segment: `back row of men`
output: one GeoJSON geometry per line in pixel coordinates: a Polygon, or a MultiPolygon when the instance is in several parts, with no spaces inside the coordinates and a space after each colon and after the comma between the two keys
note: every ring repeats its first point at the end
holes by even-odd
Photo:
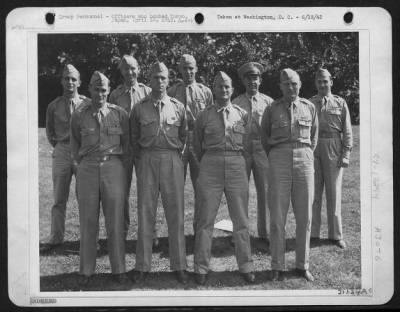
{"type": "Polygon", "coordinates": [[[247,91],[230,102],[233,91],[231,78],[223,72],[218,72],[213,83],[213,91],[196,81],[197,66],[193,56],[185,54],[181,57],[179,67],[183,80],[168,89],[168,68],[159,62],[152,65],[149,72],[150,88],[137,81],[139,66],[135,58],[127,55],[122,57],[119,68],[125,82],[112,91],[107,102],[110,89],[108,78],[96,70],[89,83],[90,100],[79,94],[80,74],[73,65],[67,65],[62,74],[63,94],[48,105],[46,130],[49,142],[54,147],[53,160],[54,205],[52,209],[51,234],[49,243],[41,250],[49,250],[63,243],[66,206],[72,174],[76,173],[80,226],[80,285],[86,285],[95,271],[100,201],[103,209],[108,239],[108,248],[113,276],[119,283],[128,283],[130,275],[125,273],[125,241],[129,226],[129,194],[134,166],[137,179],[137,217],[138,225],[135,268],[132,280],[143,281],[151,270],[152,249],[158,197],[160,192],[168,227],[170,267],[181,283],[187,283],[184,225],[184,184],[188,165],[195,195],[193,226],[195,235],[194,262],[195,281],[199,284],[206,284],[209,267],[214,224],[223,192],[226,197],[230,216],[233,224],[233,239],[239,271],[247,282],[254,283],[248,220],[249,179],[252,171],[257,192],[257,221],[258,235],[268,243],[268,231],[272,261],[272,280],[282,279],[282,273],[285,269],[285,226],[289,205],[291,201],[296,221],[296,272],[311,282],[313,277],[309,270],[310,238],[318,239],[320,235],[322,192],[326,190],[328,225],[328,238],[341,248],[345,248],[342,231],[341,210],[341,187],[343,168],[348,166],[352,143],[351,123],[347,104],[342,98],[331,94],[332,78],[326,69],[319,69],[315,77],[318,94],[308,100],[299,97],[301,82],[298,72],[286,68],[279,73],[282,98],[274,100],[258,90],[262,80],[263,66],[252,61],[243,65],[237,70],[247,91]]]}

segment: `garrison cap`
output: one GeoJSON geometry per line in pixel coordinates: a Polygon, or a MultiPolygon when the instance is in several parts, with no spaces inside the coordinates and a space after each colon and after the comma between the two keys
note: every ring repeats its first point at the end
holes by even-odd
{"type": "Polygon", "coordinates": [[[77,78],[80,78],[80,74],[78,70],[71,64],[68,64],[64,66],[62,73],[63,77],[65,75],[72,75],[77,78]]]}
{"type": "Polygon", "coordinates": [[[150,77],[154,74],[157,73],[161,73],[165,75],[167,77],[169,76],[169,72],[167,67],[166,66],[163,62],[156,62],[152,64],[149,70],[148,76],[150,77]]]}
{"type": "Polygon", "coordinates": [[[327,77],[331,78],[331,74],[330,73],[327,69],[321,68],[316,72],[315,77],[316,79],[320,78],[327,77]]]}
{"type": "Polygon", "coordinates": [[[220,82],[227,82],[232,83],[232,81],[231,79],[226,73],[222,71],[218,71],[215,77],[213,82],[213,86],[220,82]]]}
{"type": "Polygon", "coordinates": [[[121,58],[118,68],[120,69],[124,66],[127,66],[138,67],[138,63],[136,59],[133,56],[129,55],[123,55],[121,58]]]}
{"type": "Polygon", "coordinates": [[[180,59],[179,62],[179,67],[187,66],[191,65],[196,66],[197,64],[195,58],[191,55],[187,54],[183,54],[180,59]]]}
{"type": "Polygon", "coordinates": [[[284,68],[286,69],[281,70],[280,75],[280,82],[282,83],[289,80],[296,80],[300,82],[301,81],[299,76],[297,72],[289,68],[284,68]]]}
{"type": "Polygon", "coordinates": [[[98,71],[95,71],[92,76],[90,80],[90,85],[95,86],[106,86],[108,89],[109,84],[109,80],[105,75],[98,71]]]}
{"type": "Polygon", "coordinates": [[[256,62],[249,62],[244,64],[239,68],[238,72],[240,77],[243,78],[246,74],[250,74],[257,75],[261,76],[261,75],[264,71],[264,69],[262,65],[256,62]]]}

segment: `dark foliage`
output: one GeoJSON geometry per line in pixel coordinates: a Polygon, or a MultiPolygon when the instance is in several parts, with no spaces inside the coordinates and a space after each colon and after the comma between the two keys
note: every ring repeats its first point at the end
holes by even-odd
{"type": "Polygon", "coordinates": [[[266,70],[260,90],[274,98],[280,97],[279,82],[279,70],[288,67],[299,72],[303,83],[301,97],[309,98],[316,93],[314,85],[314,73],[320,67],[326,67],[334,77],[333,92],[345,98],[349,106],[353,124],[359,124],[359,82],[358,33],[344,33],[155,33],[131,34],[40,34],[38,40],[39,92],[39,126],[45,126],[45,113],[48,103],[61,93],[60,78],[59,73],[64,64],[71,63],[80,70],[82,83],[80,93],[87,95],[88,82],[94,70],[100,70],[110,78],[113,89],[121,82],[121,77],[117,68],[120,56],[124,54],[133,54],[141,66],[139,81],[147,83],[147,71],[151,63],[157,60],[163,61],[171,70],[171,80],[179,79],[174,74],[178,73],[177,63],[181,54],[186,53],[193,54],[198,62],[198,80],[210,86],[216,71],[223,70],[232,78],[235,89],[234,96],[244,91],[237,73],[238,67],[248,61],[257,61],[263,64],[266,70]]]}

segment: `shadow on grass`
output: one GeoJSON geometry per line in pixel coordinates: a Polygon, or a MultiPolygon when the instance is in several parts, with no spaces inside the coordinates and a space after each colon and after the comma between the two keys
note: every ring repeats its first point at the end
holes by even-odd
{"type": "MultiPolygon", "coordinates": [[[[212,256],[217,258],[222,257],[230,256],[234,255],[234,245],[230,236],[213,237],[212,256]]],[[[41,255],[58,256],[62,255],[64,256],[72,254],[79,255],[79,249],[80,241],[66,241],[63,245],[57,247],[48,253],[44,253],[41,255]]],[[[257,237],[252,236],[250,237],[251,243],[252,253],[270,254],[269,245],[263,240],[257,237]]],[[[168,237],[159,237],[159,245],[153,249],[153,253],[160,253],[160,257],[168,257],[168,237]]],[[[188,235],[185,237],[186,243],[186,251],[187,255],[192,255],[194,250],[194,235],[188,235]]],[[[100,248],[97,254],[100,257],[108,254],[107,249],[107,239],[99,239],[100,248]]],[[[135,254],[136,250],[136,240],[128,240],[126,243],[126,254],[135,254]]],[[[331,241],[327,239],[320,239],[311,243],[310,247],[313,248],[319,247],[325,245],[332,245],[331,241]]],[[[294,251],[296,247],[296,242],[295,238],[286,239],[286,252],[294,251]]]]}
{"type": "MultiPolygon", "coordinates": [[[[114,281],[111,273],[103,273],[93,275],[88,285],[83,287],[79,286],[78,281],[78,272],[40,277],[41,292],[52,291],[118,291],[141,290],[161,290],[174,289],[178,290],[215,289],[223,289],[227,287],[243,287],[267,283],[276,283],[285,282],[292,279],[302,279],[293,271],[284,272],[282,281],[274,282],[271,281],[272,274],[271,270],[254,272],[256,279],[254,284],[248,284],[241,276],[238,271],[209,272],[206,284],[202,287],[195,282],[195,273],[188,272],[189,279],[187,284],[183,285],[176,280],[173,272],[150,272],[145,281],[138,283],[133,281],[126,285],[121,285],[114,281]]],[[[133,270],[127,274],[133,279],[133,270]]]]}

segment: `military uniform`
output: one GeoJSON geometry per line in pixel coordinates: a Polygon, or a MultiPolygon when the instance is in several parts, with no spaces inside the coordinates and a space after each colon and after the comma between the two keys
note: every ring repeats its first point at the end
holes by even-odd
{"type": "Polygon", "coordinates": [[[158,197],[160,192],[168,227],[169,254],[171,270],[176,271],[186,270],[186,256],[184,230],[184,186],[183,163],[181,159],[181,153],[185,143],[187,130],[185,108],[179,101],[166,95],[160,100],[155,100],[151,94],[141,102],[134,106],[130,120],[131,130],[131,144],[133,148],[134,155],[138,160],[136,167],[137,172],[138,196],[138,236],[136,248],[136,270],[142,272],[149,272],[151,268],[153,230],[156,219],[158,197]]]}
{"type": "Polygon", "coordinates": [[[260,126],[263,113],[266,107],[271,105],[273,99],[266,95],[258,92],[255,96],[249,96],[248,93],[244,93],[235,98],[232,103],[238,105],[246,111],[250,117],[248,126],[249,140],[248,148],[245,152],[247,174],[249,179],[252,171],[257,193],[257,228],[259,237],[267,239],[269,230],[269,211],[267,199],[268,181],[268,169],[269,171],[268,159],[262,147],[261,142],[260,126]]]}
{"type": "Polygon", "coordinates": [[[313,204],[313,213],[311,233],[311,237],[320,237],[322,196],[323,192],[325,186],[327,205],[328,232],[328,238],[335,240],[343,240],[341,212],[341,193],[342,185],[343,167],[339,166],[339,160],[348,164],[353,144],[351,122],[348,108],[345,100],[338,96],[331,94],[327,96],[316,95],[309,100],[314,103],[318,114],[319,126],[319,140],[314,155],[315,177],[315,196],[313,204]]]}
{"type": "Polygon", "coordinates": [[[236,105],[230,104],[224,108],[213,105],[200,112],[195,124],[194,139],[194,144],[197,156],[200,161],[200,171],[196,186],[197,192],[196,209],[199,213],[196,230],[194,257],[194,272],[200,274],[206,274],[209,270],[214,223],[218,212],[222,194],[225,193],[228,205],[229,213],[233,223],[233,236],[237,261],[240,273],[248,273],[252,271],[252,264],[250,240],[248,229],[248,181],[245,160],[243,156],[243,151],[246,144],[246,130],[248,119],[247,112],[236,105]]]}
{"type": "MultiPolygon", "coordinates": [[[[137,83],[137,84],[130,88],[123,84],[119,86],[111,92],[109,99],[110,103],[117,105],[125,110],[128,114],[130,116],[134,105],[150,94],[151,90],[152,89],[141,83],[137,83]]],[[[125,238],[129,228],[130,221],[129,212],[129,200],[132,178],[134,163],[134,158],[131,149],[129,151],[129,156],[127,162],[123,165],[125,165],[125,170],[127,177],[127,186],[125,202],[124,207],[124,216],[125,220],[124,224],[125,238]]]]}
{"type": "MultiPolygon", "coordinates": [[[[309,248],[312,212],[312,203],[314,195],[314,178],[313,151],[317,143],[318,133],[318,118],[314,105],[306,99],[297,97],[294,101],[290,102],[282,98],[274,101],[271,106],[266,108],[261,122],[261,137],[263,146],[268,156],[270,167],[270,175],[268,197],[270,212],[270,242],[272,261],[272,270],[281,271],[285,268],[285,227],[287,214],[291,200],[296,222],[296,268],[303,271],[308,271],[309,265],[309,248]]],[[[292,75],[293,70],[288,70],[288,74],[284,75],[292,75]]]]}
{"type": "MultiPolygon", "coordinates": [[[[120,274],[125,272],[124,214],[124,202],[126,187],[126,182],[123,164],[128,155],[129,141],[129,121],[126,112],[117,105],[107,103],[97,110],[91,103],[80,110],[76,111],[72,116],[71,125],[71,146],[74,159],[78,162],[77,183],[79,196],[78,200],[79,204],[80,226],[81,239],[80,246],[80,273],[88,277],[95,272],[96,258],[96,239],[99,223],[99,207],[101,202],[105,219],[108,242],[108,250],[110,257],[112,274],[120,274]]],[[[92,77],[91,84],[95,84],[98,79],[103,80],[108,79],[96,71],[92,77]]]]}
{"type": "MultiPolygon", "coordinates": [[[[195,187],[197,178],[199,174],[199,161],[195,154],[193,146],[193,131],[195,122],[199,112],[206,108],[208,106],[213,104],[213,98],[211,90],[207,87],[200,83],[195,82],[186,86],[183,82],[179,82],[168,90],[169,95],[177,99],[185,105],[188,122],[188,135],[186,145],[182,159],[184,163],[184,175],[186,179],[187,166],[189,165],[192,184],[196,195],[195,187]]],[[[194,210],[193,227],[195,229],[198,211],[194,210]]]]}
{"type": "Polygon", "coordinates": [[[52,170],[53,188],[54,204],[51,211],[51,230],[49,243],[55,245],[63,243],[64,239],[65,225],[66,206],[68,199],[72,175],[76,173],[76,167],[71,157],[70,140],[70,126],[71,114],[84,103],[86,97],[82,95],[76,94],[74,98],[68,98],[65,96],[59,96],[47,106],[46,123],[46,133],[48,141],[54,149],[52,155],[52,170]]]}

